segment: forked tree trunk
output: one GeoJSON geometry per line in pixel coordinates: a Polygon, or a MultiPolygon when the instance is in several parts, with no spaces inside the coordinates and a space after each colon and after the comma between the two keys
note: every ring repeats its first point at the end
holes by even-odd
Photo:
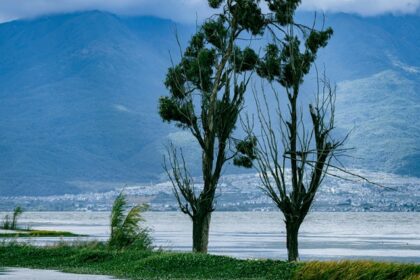
{"type": "Polygon", "coordinates": [[[295,221],[286,221],[286,230],[287,240],[288,260],[290,262],[299,260],[298,243],[298,236],[300,225],[300,223],[295,221]]]}
{"type": "Polygon", "coordinates": [[[202,253],[207,253],[208,248],[209,232],[210,223],[211,217],[211,213],[207,213],[203,215],[198,215],[194,217],[193,222],[193,252],[202,253]]]}

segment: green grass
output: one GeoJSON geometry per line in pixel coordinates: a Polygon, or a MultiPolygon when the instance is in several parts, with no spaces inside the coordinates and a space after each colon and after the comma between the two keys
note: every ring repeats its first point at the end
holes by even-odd
{"type": "Polygon", "coordinates": [[[123,278],[138,279],[290,279],[296,265],[280,261],[264,260],[242,260],[226,257],[200,254],[144,251],[132,249],[122,250],[108,249],[105,245],[97,244],[78,246],[59,245],[61,246],[39,248],[26,245],[4,244],[0,249],[0,267],[20,267],[50,269],[56,269],[68,272],[94,274],[105,274],[123,278]]]}
{"type": "Polygon", "coordinates": [[[132,249],[120,250],[110,249],[103,244],[95,243],[70,245],[65,243],[52,247],[33,247],[28,245],[8,244],[4,243],[0,248],[0,267],[21,267],[47,269],[55,269],[74,273],[97,274],[105,274],[127,279],[242,279],[318,279],[373,279],[378,280],[393,279],[420,279],[420,265],[366,262],[324,262],[290,263],[272,260],[241,260],[228,257],[187,253],[178,253],[159,251],[147,251],[132,249]]]}
{"type": "Polygon", "coordinates": [[[18,232],[2,233],[0,233],[0,238],[31,237],[81,237],[85,235],[80,235],[69,232],[63,231],[59,231],[39,230],[18,230],[18,232]]]}

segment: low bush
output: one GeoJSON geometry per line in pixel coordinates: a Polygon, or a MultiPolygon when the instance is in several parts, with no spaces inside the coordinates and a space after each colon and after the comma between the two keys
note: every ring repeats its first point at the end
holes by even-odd
{"type": "Polygon", "coordinates": [[[123,193],[120,193],[113,203],[111,214],[111,234],[109,242],[109,247],[120,248],[135,247],[142,250],[151,249],[152,245],[152,239],[148,228],[142,226],[141,224],[144,220],[141,214],[148,209],[146,205],[138,205],[133,207],[127,211],[127,200],[123,193]]]}
{"type": "Polygon", "coordinates": [[[12,219],[7,213],[5,216],[3,220],[3,223],[1,227],[2,229],[11,230],[17,230],[18,228],[17,224],[18,222],[18,218],[23,214],[23,210],[20,206],[16,206],[18,207],[15,207],[12,215],[12,219]]]}

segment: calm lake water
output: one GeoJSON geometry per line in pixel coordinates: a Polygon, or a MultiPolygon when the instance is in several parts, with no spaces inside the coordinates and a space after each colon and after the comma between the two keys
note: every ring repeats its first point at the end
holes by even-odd
{"type": "MultiPolygon", "coordinates": [[[[395,261],[420,263],[420,213],[333,213],[318,212],[309,214],[300,231],[300,254],[302,260],[347,259],[355,258],[360,259],[390,260],[395,261]]],[[[286,259],[285,234],[285,229],[281,214],[276,212],[215,212],[212,219],[209,250],[213,254],[225,255],[243,258],[265,258],[286,259]]],[[[20,220],[20,226],[29,226],[35,229],[44,229],[70,231],[81,234],[89,234],[90,238],[65,238],[70,241],[85,240],[107,240],[109,233],[109,213],[103,212],[31,212],[24,214],[20,220]]],[[[189,251],[191,247],[191,222],[184,214],[175,212],[147,212],[145,216],[147,225],[153,230],[154,245],[175,251],[189,251]]],[[[47,238],[27,239],[21,238],[20,241],[32,242],[40,245],[51,244],[61,240],[58,238],[47,238]]]]}

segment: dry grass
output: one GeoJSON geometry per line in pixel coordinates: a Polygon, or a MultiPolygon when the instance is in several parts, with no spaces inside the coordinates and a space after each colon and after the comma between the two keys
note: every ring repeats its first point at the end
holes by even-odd
{"type": "Polygon", "coordinates": [[[298,268],[294,278],[297,280],[372,280],[415,280],[420,279],[420,265],[408,264],[386,263],[367,261],[342,261],[340,262],[308,262],[298,268]]]}

